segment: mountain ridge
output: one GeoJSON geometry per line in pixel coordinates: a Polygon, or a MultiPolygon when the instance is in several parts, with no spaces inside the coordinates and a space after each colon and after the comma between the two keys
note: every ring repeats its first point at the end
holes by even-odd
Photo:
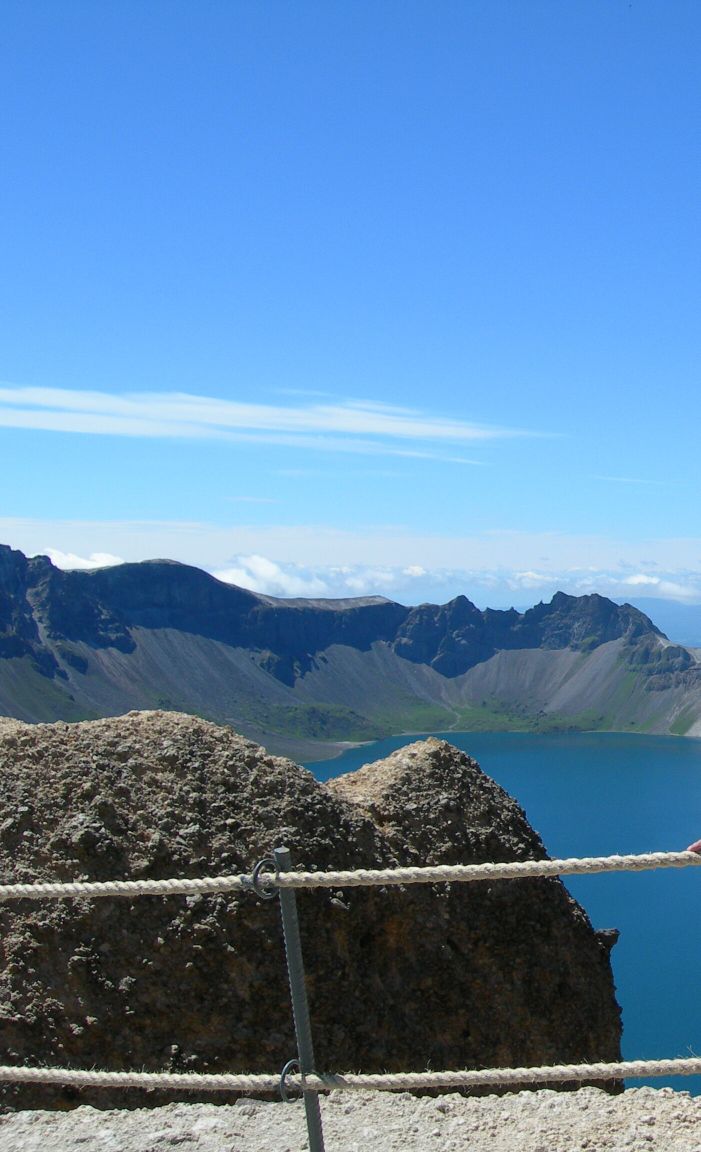
{"type": "Polygon", "coordinates": [[[152,560],[92,570],[62,571],[45,556],[31,557],[0,544],[0,712],[26,720],[88,719],[137,708],[168,707],[229,723],[274,748],[300,754],[299,742],[370,739],[395,732],[465,728],[609,728],[683,734],[701,731],[701,668],[691,651],[670,642],[644,613],[630,605],[617,605],[596,593],[576,598],[561,592],[525,611],[479,609],[462,595],[442,605],[405,606],[382,597],[282,600],[223,583],[202,570],[170,560],[152,560]]]}

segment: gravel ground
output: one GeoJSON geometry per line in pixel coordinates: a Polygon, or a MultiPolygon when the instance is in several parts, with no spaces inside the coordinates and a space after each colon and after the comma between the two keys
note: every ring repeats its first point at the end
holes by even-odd
{"type": "MultiPolygon", "coordinates": [[[[337,1093],[321,1101],[326,1152],[590,1152],[701,1152],[701,1098],[670,1089],[634,1088],[615,1098],[594,1087],[572,1092],[524,1092],[504,1097],[464,1098],[454,1094],[433,1098],[416,1098],[409,1094],[337,1093]]],[[[30,1111],[0,1116],[0,1152],[156,1152],[178,1147],[178,1152],[300,1152],[308,1147],[302,1105],[240,1100],[233,1106],[174,1104],[160,1108],[129,1111],[100,1111],[84,1106],[67,1113],[30,1111]]]]}

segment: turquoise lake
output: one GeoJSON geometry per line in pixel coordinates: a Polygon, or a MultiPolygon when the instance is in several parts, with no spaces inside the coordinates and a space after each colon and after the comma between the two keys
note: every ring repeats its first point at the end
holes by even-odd
{"type": "MultiPolygon", "coordinates": [[[[587,856],[681,850],[701,836],[701,740],[602,733],[542,735],[449,732],[441,735],[476,758],[483,770],[518,800],[552,857],[587,856]]],[[[611,953],[618,999],[623,1011],[623,1054],[626,1059],[651,1059],[701,1055],[701,868],[568,878],[567,887],[587,911],[595,928],[618,928],[622,935],[611,953]]],[[[348,751],[336,759],[307,765],[320,780],[328,779],[378,759],[419,737],[413,736],[391,738],[348,751]]],[[[649,1080],[650,1084],[701,1094],[701,1076],[649,1080]]]]}

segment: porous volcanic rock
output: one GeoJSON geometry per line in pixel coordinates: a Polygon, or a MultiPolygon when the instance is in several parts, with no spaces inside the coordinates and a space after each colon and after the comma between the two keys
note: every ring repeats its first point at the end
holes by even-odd
{"type": "MultiPolygon", "coordinates": [[[[312,868],[383,866],[398,862],[444,862],[542,858],[545,850],[520,809],[471,759],[441,740],[420,742],[327,786],[291,761],[271,756],[230,729],[178,713],[144,712],[92,722],[34,725],[0,720],[0,882],[16,881],[201,876],[247,871],[276,844],[287,843],[298,866],[312,868]]],[[[308,892],[298,894],[318,1069],[401,1070],[619,1059],[620,1025],[607,952],[582,911],[556,879],[445,886],[308,892]]],[[[276,1072],[295,1052],[277,903],[242,893],[203,897],[24,901],[0,906],[0,1062],[118,1069],[276,1072]]],[[[135,1106],[164,1102],[163,1094],[4,1086],[5,1107],[135,1106]]]]}
{"type": "MultiPolygon", "coordinates": [[[[615,931],[593,932],[588,916],[557,878],[436,885],[426,927],[426,955],[422,996],[437,1022],[442,1061],[450,1061],[459,1050],[463,1066],[517,1066],[584,1061],[587,1053],[609,1053],[596,1059],[618,1060],[621,1028],[608,955],[619,934],[615,931]],[[442,1010],[446,986],[459,987],[462,1011],[453,1015],[442,1010]]],[[[517,802],[483,772],[475,760],[443,740],[429,738],[401,748],[388,757],[327,783],[329,790],[369,816],[382,833],[398,862],[403,865],[475,863],[548,858],[545,848],[517,802]]]]}

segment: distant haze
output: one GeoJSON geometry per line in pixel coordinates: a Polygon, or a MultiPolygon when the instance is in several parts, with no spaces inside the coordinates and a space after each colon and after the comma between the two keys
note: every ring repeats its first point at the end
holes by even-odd
{"type": "Polygon", "coordinates": [[[701,605],[686,605],[660,599],[644,598],[635,598],[628,601],[652,619],[653,623],[671,640],[679,644],[694,647],[701,647],[701,605]]]}

